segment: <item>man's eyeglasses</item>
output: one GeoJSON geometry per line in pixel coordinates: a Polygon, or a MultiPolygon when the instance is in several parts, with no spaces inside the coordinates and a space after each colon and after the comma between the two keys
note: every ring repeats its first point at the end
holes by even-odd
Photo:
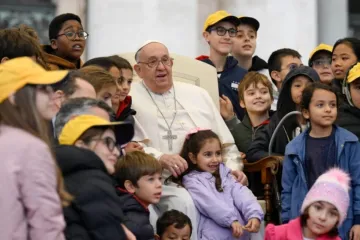
{"type": "Polygon", "coordinates": [[[237,35],[237,30],[235,28],[231,28],[227,29],[223,27],[215,27],[217,28],[212,28],[208,31],[212,32],[210,31],[216,31],[217,35],[220,36],[225,36],[228,31],[229,36],[232,37],[236,37],[237,35]]]}
{"type": "Polygon", "coordinates": [[[69,31],[71,32],[66,32],[62,34],[57,35],[57,37],[65,35],[66,36],[68,40],[74,40],[76,37],[77,36],[81,39],[87,40],[86,39],[88,38],[89,34],[86,32],[85,31],[73,32],[69,31]]]}
{"type": "Polygon", "coordinates": [[[173,59],[173,58],[168,57],[164,57],[160,59],[152,59],[147,62],[140,62],[140,61],[137,63],[146,64],[149,68],[153,68],[158,66],[160,62],[164,65],[169,66],[171,66],[173,59]]]}
{"type": "Polygon", "coordinates": [[[322,66],[322,67],[331,65],[332,60],[329,58],[321,58],[323,59],[318,59],[313,61],[312,64],[312,66],[322,66]]]}
{"type": "Polygon", "coordinates": [[[104,137],[106,138],[92,139],[90,140],[95,141],[100,141],[104,143],[106,145],[110,152],[113,152],[114,148],[115,150],[116,144],[115,140],[109,137],[104,137]]]}
{"type": "Polygon", "coordinates": [[[295,69],[299,67],[299,65],[295,63],[291,64],[285,68],[280,69],[281,71],[284,70],[289,70],[290,71],[295,69]]]}

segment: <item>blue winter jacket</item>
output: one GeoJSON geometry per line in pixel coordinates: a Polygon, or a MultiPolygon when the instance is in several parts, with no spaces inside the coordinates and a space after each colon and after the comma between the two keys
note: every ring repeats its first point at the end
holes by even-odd
{"type": "MultiPolygon", "coordinates": [[[[220,77],[218,80],[219,95],[221,96],[224,95],[228,97],[232,103],[234,111],[236,114],[239,120],[242,120],[245,114],[245,110],[240,107],[238,93],[238,86],[244,77],[247,72],[246,70],[238,66],[238,62],[233,56],[228,56],[225,64],[224,69],[221,73],[220,77]]],[[[214,66],[211,60],[206,56],[201,56],[197,58],[197,59],[213,66],[214,66]]]]}
{"type": "MultiPolygon", "coordinates": [[[[299,217],[302,204],[305,197],[309,189],[308,188],[305,165],[305,154],[306,138],[309,133],[309,129],[295,138],[286,146],[285,157],[283,164],[282,181],[282,186],[281,203],[282,207],[281,218],[283,222],[287,222],[292,219],[299,217]]],[[[349,239],[348,234],[352,226],[356,224],[360,224],[360,144],[357,137],[353,134],[345,129],[334,125],[335,131],[335,141],[337,149],[337,166],[349,174],[351,178],[351,188],[349,192],[350,202],[346,219],[343,224],[339,228],[339,234],[342,239],[349,239]]]]}

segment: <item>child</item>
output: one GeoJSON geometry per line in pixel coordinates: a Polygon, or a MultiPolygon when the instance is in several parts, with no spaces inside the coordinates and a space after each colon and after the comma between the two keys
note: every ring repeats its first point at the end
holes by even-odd
{"type": "Polygon", "coordinates": [[[351,67],[343,83],[342,87],[342,91],[345,95],[348,104],[342,104],[340,107],[338,117],[336,122],[339,126],[344,128],[350,131],[356,135],[360,140],[360,62],[351,67]]]}
{"type": "Polygon", "coordinates": [[[107,103],[111,108],[112,106],[111,98],[115,93],[117,88],[117,84],[115,79],[114,79],[110,73],[97,66],[88,66],[80,69],[78,71],[84,74],[85,79],[89,81],[93,86],[95,88],[96,94],[97,99],[100,99],[107,103]]]}
{"type": "Polygon", "coordinates": [[[249,71],[256,71],[258,72],[265,69],[267,73],[268,66],[266,61],[262,59],[257,56],[253,56],[255,52],[256,48],[257,40],[257,32],[260,26],[259,22],[255,18],[244,16],[239,17],[239,24],[237,27],[237,35],[234,39],[233,47],[231,53],[238,62],[238,64],[240,67],[249,71]]]}
{"type": "Polygon", "coordinates": [[[301,59],[301,55],[295,50],[287,48],[282,48],[284,49],[279,49],[271,53],[271,54],[268,60],[268,66],[269,74],[273,84],[274,104],[273,102],[272,110],[276,110],[276,107],[280,90],[285,79],[288,73],[293,69],[303,65],[301,59]]]}
{"type": "MultiPolygon", "coordinates": [[[[320,176],[319,177],[306,195],[301,207],[301,215],[288,223],[280,226],[274,226],[273,224],[269,224],[266,229],[265,240],[292,240],[307,239],[330,240],[340,240],[337,227],[341,226],[345,220],[349,205],[349,190],[350,178],[348,174],[337,168],[334,168],[329,170],[320,176]]],[[[350,238],[342,238],[346,240],[350,238]]]]}
{"type": "MultiPolygon", "coordinates": [[[[241,123],[235,122],[236,118],[231,118],[225,119],[228,126],[234,138],[236,145],[240,152],[247,152],[249,146],[254,138],[257,131],[269,123],[269,111],[273,100],[272,89],[272,85],[265,75],[255,72],[248,72],[245,76],[243,80],[240,84],[238,90],[240,102],[240,106],[246,110],[246,113],[241,123]]],[[[229,112],[228,116],[232,116],[234,114],[229,112]]]]}
{"type": "Polygon", "coordinates": [[[210,47],[210,56],[199,56],[197,59],[215,67],[218,74],[219,94],[222,98],[223,94],[229,98],[234,108],[234,111],[240,121],[244,115],[244,110],[240,108],[237,90],[240,82],[246,73],[246,70],[239,67],[236,59],[232,56],[228,56],[231,51],[233,42],[232,39],[236,37],[237,33],[236,27],[239,23],[239,19],[225,11],[218,11],[208,16],[203,27],[203,36],[210,47]]]}
{"type": "Polygon", "coordinates": [[[156,225],[157,229],[157,233],[155,236],[155,240],[189,240],[191,236],[192,228],[191,220],[188,216],[181,212],[173,209],[166,212],[158,219],[156,225]]]}
{"type": "Polygon", "coordinates": [[[346,219],[339,229],[340,235],[343,239],[348,239],[346,236],[350,229],[358,235],[359,234],[360,214],[357,210],[360,206],[357,197],[360,193],[359,183],[360,179],[360,162],[356,160],[360,158],[360,143],[355,135],[340,127],[333,125],[337,117],[338,99],[335,89],[327,85],[319,83],[309,85],[304,91],[301,105],[303,117],[309,121],[311,127],[293,140],[287,146],[283,163],[281,204],[282,208],[281,219],[286,222],[297,217],[300,210],[301,204],[307,192],[312,186],[317,178],[327,170],[335,166],[349,173],[352,180],[349,195],[351,208],[349,208],[346,219]]]}
{"type": "Polygon", "coordinates": [[[115,167],[115,172],[114,177],[118,185],[117,190],[119,198],[119,203],[126,217],[124,223],[127,228],[135,235],[138,240],[145,240],[154,239],[154,230],[150,223],[148,205],[159,203],[162,191],[162,183],[161,179],[162,167],[158,160],[144,152],[136,151],[127,154],[119,160],[115,167]]]}
{"type": "Polygon", "coordinates": [[[334,77],[333,73],[331,69],[331,60],[332,50],[333,50],[332,46],[322,43],[316,47],[310,54],[309,58],[308,65],[314,69],[318,74],[322,83],[330,85],[333,81],[334,77]]]}
{"type": "Polygon", "coordinates": [[[347,72],[352,65],[356,63],[360,60],[360,40],[356,38],[345,38],[343,39],[339,39],[334,45],[332,53],[332,57],[331,68],[333,72],[337,85],[341,87],[341,84],[344,79],[347,72]]]}
{"type": "Polygon", "coordinates": [[[111,59],[115,65],[119,70],[121,74],[119,83],[118,88],[115,94],[112,99],[113,108],[116,113],[116,117],[117,121],[122,121],[126,120],[129,121],[134,122],[133,116],[137,112],[131,108],[132,103],[132,99],[129,93],[131,89],[131,85],[133,81],[133,69],[130,63],[125,59],[116,55],[114,55],[109,57],[110,61],[111,59]]]}
{"type": "Polygon", "coordinates": [[[88,34],[83,28],[81,20],[77,15],[70,13],[65,13],[67,14],[62,14],[54,18],[51,22],[49,26],[49,35],[50,45],[43,46],[45,53],[45,57],[47,58],[47,62],[51,70],[62,69],[79,69],[82,64],[80,58],[84,51],[86,45],[86,41],[88,34]]]}
{"type": "MultiPolygon", "coordinates": [[[[249,147],[246,155],[249,162],[255,162],[265,157],[269,156],[269,143],[275,129],[285,115],[292,111],[297,111],[300,107],[302,93],[307,84],[313,82],[320,81],[319,77],[315,70],[306,66],[301,66],[292,70],[286,77],[282,85],[282,87],[277,105],[277,112],[273,114],[270,120],[270,123],[263,128],[257,131],[254,139],[249,147]]],[[[285,119],[282,126],[275,135],[272,149],[272,154],[279,155],[284,155],[286,145],[306,127],[306,123],[302,119],[295,116],[292,116],[285,119]]]]}
{"type": "Polygon", "coordinates": [[[231,170],[222,163],[222,146],[219,138],[213,131],[196,128],[191,131],[186,137],[180,156],[186,160],[189,168],[177,179],[172,177],[176,182],[181,183],[189,192],[200,215],[198,229],[198,235],[199,239],[215,239],[219,240],[226,239],[249,239],[251,232],[255,233],[259,231],[260,223],[263,218],[263,212],[256,198],[248,188],[237,182],[231,174],[231,170]]]}

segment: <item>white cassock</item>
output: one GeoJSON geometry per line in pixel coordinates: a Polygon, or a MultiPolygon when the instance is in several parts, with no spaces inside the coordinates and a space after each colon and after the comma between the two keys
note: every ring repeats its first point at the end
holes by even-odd
{"type": "MultiPolygon", "coordinates": [[[[162,154],[179,154],[183,145],[186,135],[190,130],[196,127],[208,128],[218,134],[223,144],[224,150],[223,158],[229,168],[236,170],[242,170],[242,164],[239,153],[232,136],[215,105],[209,95],[205,90],[194,85],[181,82],[174,82],[174,86],[167,92],[163,94],[157,94],[150,91],[142,81],[133,83],[130,94],[133,100],[132,107],[136,111],[135,124],[135,135],[133,140],[144,144],[144,149],[146,153],[150,154],[159,159],[162,154]],[[171,134],[172,136],[169,141],[168,125],[171,125],[171,134]],[[176,106],[175,103],[175,95],[176,97],[176,106]],[[176,107],[176,116],[175,113],[175,105],[176,107]]],[[[197,239],[197,212],[190,195],[184,188],[181,188],[174,184],[163,185],[163,191],[160,203],[154,207],[156,214],[161,214],[166,211],[171,209],[175,209],[183,212],[190,217],[193,225],[193,231],[191,239],[197,239]]],[[[158,216],[153,216],[154,212],[152,212],[151,221],[154,228],[158,216]]],[[[170,176],[170,172],[164,169],[163,178],[165,179],[170,176]]]]}

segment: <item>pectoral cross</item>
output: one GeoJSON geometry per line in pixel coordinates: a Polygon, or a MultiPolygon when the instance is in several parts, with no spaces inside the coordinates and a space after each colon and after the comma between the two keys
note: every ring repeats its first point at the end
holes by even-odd
{"type": "Polygon", "coordinates": [[[177,139],[177,135],[172,135],[172,131],[170,130],[168,130],[167,133],[167,135],[163,136],[162,139],[168,140],[168,147],[171,152],[173,148],[173,146],[172,148],[173,144],[173,140],[176,139],[177,139]]]}

